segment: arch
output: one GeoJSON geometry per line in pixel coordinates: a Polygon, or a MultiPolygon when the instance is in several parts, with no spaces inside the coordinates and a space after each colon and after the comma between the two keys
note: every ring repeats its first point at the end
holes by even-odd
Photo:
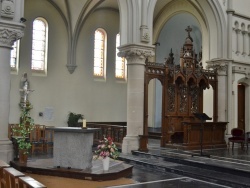
{"type": "Polygon", "coordinates": [[[199,24],[202,35],[202,50],[203,58],[202,60],[203,64],[208,60],[214,58],[222,57],[226,57],[227,53],[226,48],[226,32],[225,27],[226,29],[225,21],[222,20],[225,20],[224,16],[220,7],[221,5],[217,9],[218,4],[208,1],[201,1],[203,2],[197,1],[193,2],[181,0],[177,1],[173,1],[167,4],[157,16],[155,16],[154,24],[153,39],[155,41],[157,41],[158,36],[164,25],[169,19],[179,13],[188,13],[194,16],[197,20],[199,24]]]}
{"type": "Polygon", "coordinates": [[[203,51],[204,52],[203,55],[204,59],[208,56],[210,55],[206,53],[209,51],[208,45],[208,38],[203,36],[207,36],[208,35],[206,23],[204,19],[200,14],[200,13],[193,5],[188,2],[183,0],[178,0],[180,1],[171,1],[173,2],[167,4],[162,10],[159,15],[156,16],[156,20],[154,20],[155,25],[154,23],[153,37],[153,41],[157,41],[158,38],[163,27],[168,20],[174,16],[180,13],[186,13],[190,14],[196,18],[199,24],[203,39],[202,41],[203,51]]]}
{"type": "Polygon", "coordinates": [[[148,85],[150,81],[154,79],[158,80],[161,84],[163,87],[163,82],[164,82],[162,78],[157,77],[153,76],[151,76],[151,78],[150,76],[147,80],[148,85]]]}
{"type": "Polygon", "coordinates": [[[185,82],[185,77],[181,74],[180,74],[176,76],[175,82],[177,85],[182,84],[186,83],[185,82]]]}
{"type": "Polygon", "coordinates": [[[105,79],[106,75],[106,51],[107,35],[106,31],[102,28],[98,28],[95,30],[94,39],[94,66],[93,64],[94,70],[94,76],[97,77],[105,79]]]}
{"type": "Polygon", "coordinates": [[[46,75],[47,73],[47,57],[48,51],[47,53],[48,45],[48,23],[46,19],[42,17],[37,17],[33,22],[33,26],[32,33],[33,31],[32,38],[32,52],[31,65],[31,69],[33,73],[41,73],[46,75]]]}
{"type": "Polygon", "coordinates": [[[115,75],[116,79],[125,80],[126,80],[126,75],[127,77],[126,70],[126,59],[123,57],[119,57],[118,54],[119,51],[118,48],[120,45],[120,34],[119,32],[116,36],[116,54],[115,69],[115,75]]]}
{"type": "Polygon", "coordinates": [[[245,24],[243,22],[241,25],[241,30],[244,31],[245,31],[245,24]]]}
{"type": "Polygon", "coordinates": [[[195,85],[196,81],[196,79],[192,74],[187,80],[187,84],[190,85],[195,85]]]}

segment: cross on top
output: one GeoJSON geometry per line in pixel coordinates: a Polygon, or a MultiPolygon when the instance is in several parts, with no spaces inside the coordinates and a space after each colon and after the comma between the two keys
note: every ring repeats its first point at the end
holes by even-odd
{"type": "Polygon", "coordinates": [[[185,30],[188,32],[188,36],[190,36],[190,31],[191,33],[192,29],[189,25],[185,30]]]}

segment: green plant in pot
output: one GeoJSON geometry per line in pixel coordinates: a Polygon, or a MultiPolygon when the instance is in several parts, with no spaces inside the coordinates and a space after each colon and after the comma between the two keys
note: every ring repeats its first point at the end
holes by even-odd
{"type": "Polygon", "coordinates": [[[69,112],[68,116],[68,120],[67,122],[69,127],[79,127],[79,125],[78,121],[84,119],[84,115],[71,112],[69,112]]]}
{"type": "Polygon", "coordinates": [[[30,144],[29,136],[34,127],[34,121],[30,116],[30,111],[32,108],[31,104],[28,102],[26,102],[26,105],[21,107],[21,111],[20,122],[17,127],[16,126],[13,130],[15,134],[15,135],[19,135],[15,137],[18,146],[19,156],[19,161],[21,162],[25,162],[25,160],[27,161],[28,154],[31,147],[31,142],[30,144]],[[23,158],[24,156],[24,160],[23,158]]]}

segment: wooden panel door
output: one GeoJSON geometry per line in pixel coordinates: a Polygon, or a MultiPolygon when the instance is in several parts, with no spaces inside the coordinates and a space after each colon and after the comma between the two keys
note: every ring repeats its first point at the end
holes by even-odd
{"type": "Polygon", "coordinates": [[[244,130],[245,132],[245,86],[241,84],[239,84],[238,87],[238,128],[240,128],[244,130]]]}

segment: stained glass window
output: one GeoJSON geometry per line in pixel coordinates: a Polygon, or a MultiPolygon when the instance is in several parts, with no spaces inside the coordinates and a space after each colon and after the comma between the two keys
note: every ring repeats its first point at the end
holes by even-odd
{"type": "Polygon", "coordinates": [[[117,55],[119,51],[118,48],[120,45],[120,34],[117,34],[116,37],[116,61],[115,68],[116,66],[115,71],[115,77],[119,79],[125,79],[125,58],[123,57],[118,57],[118,55],[117,55]]]}
{"type": "Polygon", "coordinates": [[[94,76],[100,77],[104,77],[105,75],[105,56],[106,38],[106,32],[102,29],[98,29],[95,31],[94,48],[94,76]]]}
{"type": "Polygon", "coordinates": [[[33,30],[32,49],[32,58],[31,69],[34,71],[40,72],[44,72],[47,66],[46,64],[47,62],[47,47],[48,35],[47,37],[48,30],[48,26],[47,21],[43,18],[38,18],[34,20],[33,25],[33,30]]]}

